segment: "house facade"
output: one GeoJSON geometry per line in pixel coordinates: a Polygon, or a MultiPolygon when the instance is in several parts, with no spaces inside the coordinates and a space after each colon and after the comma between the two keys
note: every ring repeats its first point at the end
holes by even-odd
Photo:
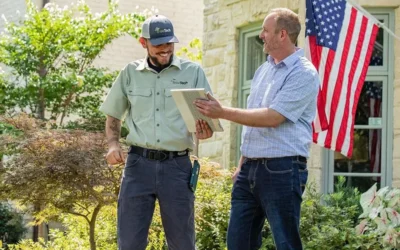
{"type": "MultiPolygon", "coordinates": [[[[345,176],[347,186],[355,186],[364,191],[377,182],[379,187],[388,186],[400,187],[400,41],[395,38],[380,28],[374,47],[372,58],[357,109],[354,134],[354,152],[352,158],[348,159],[339,153],[324,149],[316,145],[311,145],[311,156],[308,162],[309,178],[324,192],[332,191],[339,176],[345,176]],[[378,105],[374,114],[371,110],[371,101],[378,105]]],[[[224,105],[245,108],[251,80],[256,69],[266,60],[266,56],[263,52],[263,42],[258,38],[263,20],[271,9],[279,7],[286,7],[298,13],[302,22],[302,31],[298,40],[298,47],[304,47],[305,0],[205,0],[203,47],[203,67],[217,97],[224,105]]],[[[226,167],[234,167],[240,155],[239,149],[240,143],[241,126],[226,121],[222,121],[225,132],[217,133],[210,139],[200,145],[200,154],[211,157],[226,167]]],[[[355,1],[388,27],[400,37],[400,0],[360,0],[355,1]]]]}

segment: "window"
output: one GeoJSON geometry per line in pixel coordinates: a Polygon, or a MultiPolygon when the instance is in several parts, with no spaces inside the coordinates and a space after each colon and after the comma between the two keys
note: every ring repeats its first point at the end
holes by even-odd
{"type": "MultiPolygon", "coordinates": [[[[393,105],[393,65],[394,61],[393,56],[393,40],[387,33],[380,29],[376,40],[367,75],[359,100],[356,112],[354,135],[353,155],[351,159],[346,158],[339,153],[328,150],[324,150],[326,168],[322,168],[325,173],[325,192],[332,192],[339,176],[345,176],[347,186],[356,187],[362,192],[366,191],[375,183],[380,187],[391,185],[392,173],[392,154],[391,150],[392,140],[392,128],[393,118],[391,117],[393,105]]],[[[393,30],[394,26],[394,15],[393,11],[382,11],[370,10],[370,13],[374,15],[378,20],[393,30]]]]}
{"type": "MultiPolygon", "coordinates": [[[[240,69],[239,76],[240,82],[238,90],[238,106],[242,108],[247,108],[247,98],[250,93],[250,86],[255,72],[260,65],[265,62],[267,57],[263,51],[263,41],[259,38],[259,34],[261,30],[262,23],[260,22],[244,29],[240,33],[240,45],[239,68],[240,69]]],[[[239,160],[240,155],[240,151],[241,135],[242,127],[240,124],[237,134],[237,160],[239,160]]]]}

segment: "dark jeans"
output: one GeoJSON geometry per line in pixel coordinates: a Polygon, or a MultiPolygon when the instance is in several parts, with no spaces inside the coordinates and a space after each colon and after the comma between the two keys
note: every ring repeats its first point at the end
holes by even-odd
{"type": "Polygon", "coordinates": [[[189,183],[192,165],[188,156],[177,157],[161,161],[151,160],[135,154],[129,153],[123,176],[118,202],[118,244],[120,250],[143,250],[146,248],[149,229],[154,211],[156,198],[159,202],[162,222],[166,236],[168,246],[170,250],[195,250],[194,213],[194,194],[189,188],[189,183]]]}
{"type": "Polygon", "coordinates": [[[230,219],[227,238],[228,250],[251,250],[260,249],[262,240],[261,233],[266,217],[269,222],[277,250],[301,250],[302,246],[299,231],[300,209],[302,192],[307,179],[308,171],[307,173],[306,163],[300,161],[295,157],[285,157],[268,160],[264,159],[255,160],[245,159],[244,163],[233,187],[232,195],[230,219]]]}

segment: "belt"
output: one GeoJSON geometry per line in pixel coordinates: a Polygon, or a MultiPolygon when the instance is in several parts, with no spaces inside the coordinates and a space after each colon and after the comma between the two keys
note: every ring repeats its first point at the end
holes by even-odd
{"type": "Polygon", "coordinates": [[[307,158],[303,156],[298,155],[296,156],[279,157],[269,158],[248,158],[246,157],[247,160],[252,161],[267,161],[276,160],[287,159],[291,159],[295,161],[304,162],[302,163],[307,163],[307,158]]]}
{"type": "Polygon", "coordinates": [[[189,151],[187,149],[182,151],[171,151],[157,150],[144,148],[136,146],[131,146],[129,152],[129,153],[133,153],[144,157],[151,160],[164,161],[162,160],[171,159],[177,157],[187,156],[189,155],[189,151]]]}

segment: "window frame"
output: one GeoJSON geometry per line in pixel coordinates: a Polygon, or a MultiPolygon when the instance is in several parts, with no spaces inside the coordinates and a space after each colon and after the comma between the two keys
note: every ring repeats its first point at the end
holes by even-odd
{"type": "MultiPolygon", "coordinates": [[[[247,53],[248,46],[247,39],[252,36],[259,35],[262,25],[262,21],[250,25],[240,29],[239,36],[240,37],[239,42],[239,74],[238,97],[238,105],[242,108],[246,108],[247,104],[247,99],[243,96],[250,94],[251,80],[246,80],[246,74],[248,65],[247,64],[247,60],[245,60],[247,53]]],[[[236,164],[239,160],[241,155],[240,150],[241,140],[241,136],[243,125],[237,125],[237,133],[236,144],[237,148],[236,153],[236,164]]]]}

